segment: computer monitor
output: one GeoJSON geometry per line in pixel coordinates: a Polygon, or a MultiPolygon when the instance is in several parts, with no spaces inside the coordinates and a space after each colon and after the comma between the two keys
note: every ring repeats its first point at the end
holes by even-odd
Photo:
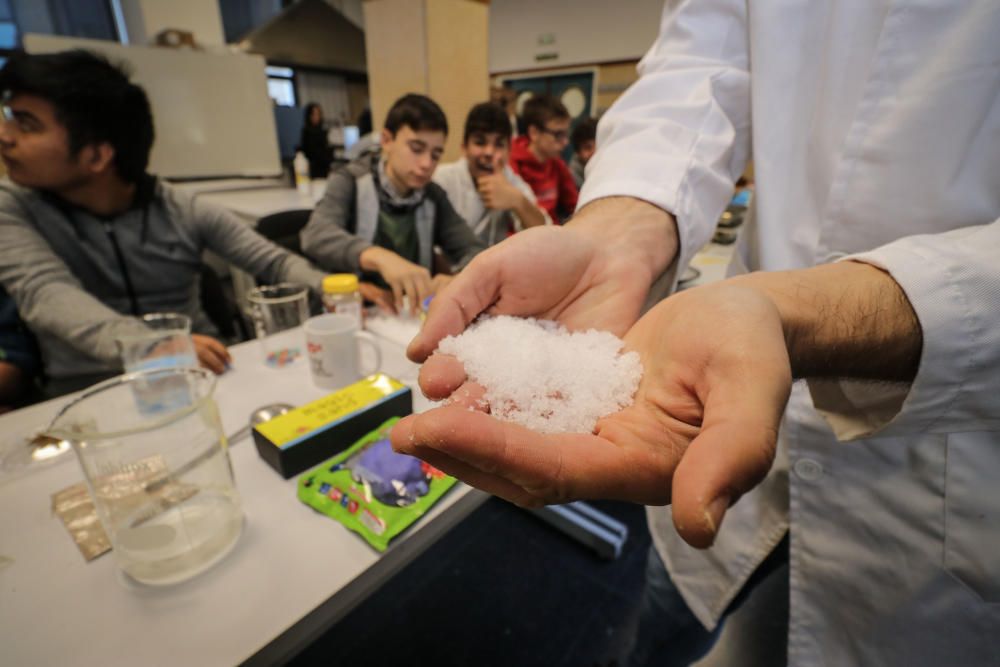
{"type": "Polygon", "coordinates": [[[343,131],[343,137],[344,149],[347,150],[351,148],[360,138],[360,132],[358,126],[354,125],[344,126],[343,131]]]}

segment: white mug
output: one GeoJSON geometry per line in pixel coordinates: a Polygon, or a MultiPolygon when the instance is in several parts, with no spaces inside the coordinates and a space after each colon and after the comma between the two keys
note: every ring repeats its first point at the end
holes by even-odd
{"type": "Polygon", "coordinates": [[[378,372],[382,362],[380,350],[374,336],[359,330],[356,318],[344,314],[330,313],[312,317],[306,321],[304,327],[308,353],[313,380],[317,386],[325,388],[339,388],[355,382],[362,377],[378,372]],[[374,368],[364,373],[360,367],[360,354],[359,345],[362,342],[369,344],[376,354],[374,368]]]}

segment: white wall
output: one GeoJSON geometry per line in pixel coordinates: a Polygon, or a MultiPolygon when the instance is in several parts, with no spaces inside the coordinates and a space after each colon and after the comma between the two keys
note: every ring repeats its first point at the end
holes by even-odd
{"type": "Polygon", "coordinates": [[[327,124],[332,124],[339,120],[346,124],[351,124],[352,119],[345,77],[321,72],[302,70],[297,73],[298,105],[303,108],[308,102],[316,102],[322,107],[327,124]]]}
{"type": "Polygon", "coordinates": [[[205,0],[119,0],[128,33],[129,43],[135,45],[143,45],[152,43],[156,35],[163,30],[169,28],[192,32],[198,45],[211,47],[222,46],[225,42],[220,10],[217,1],[205,0]]]}
{"type": "Polygon", "coordinates": [[[637,59],[645,53],[657,34],[664,0],[491,0],[489,17],[489,68],[492,73],[637,59]],[[557,59],[537,61],[535,55],[557,52],[557,59]],[[555,41],[547,44],[538,44],[542,36],[549,36],[555,41]]]}
{"type": "Polygon", "coordinates": [[[73,48],[82,48],[103,53],[114,62],[123,61],[129,65],[135,82],[145,89],[152,107],[156,137],[150,159],[150,172],[169,178],[200,178],[246,176],[273,176],[282,173],[272,104],[267,94],[265,62],[261,56],[210,50],[173,49],[149,46],[122,45],[115,42],[44,35],[27,35],[23,42],[28,53],[51,53],[73,48]]]}

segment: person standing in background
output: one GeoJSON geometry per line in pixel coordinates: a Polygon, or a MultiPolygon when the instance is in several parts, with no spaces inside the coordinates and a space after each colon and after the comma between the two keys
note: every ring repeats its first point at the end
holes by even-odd
{"type": "Polygon", "coordinates": [[[309,162],[309,175],[311,179],[323,179],[328,176],[333,156],[332,148],[329,143],[328,136],[328,130],[325,123],[322,107],[318,103],[312,102],[305,107],[304,114],[304,120],[299,147],[309,162]]]}

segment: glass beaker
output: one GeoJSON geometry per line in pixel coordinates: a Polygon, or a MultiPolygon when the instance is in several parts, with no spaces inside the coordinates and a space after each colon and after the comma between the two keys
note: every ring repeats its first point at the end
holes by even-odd
{"type": "MultiPolygon", "coordinates": [[[[191,320],[188,316],[175,313],[152,313],[141,317],[146,330],[118,337],[117,341],[125,373],[175,367],[197,367],[198,363],[191,333],[191,320]]],[[[186,383],[180,378],[164,379],[135,386],[134,393],[140,410],[153,413],[168,409],[178,400],[181,407],[186,404],[186,383]],[[178,385],[179,394],[174,396],[173,385],[178,385]]]]}
{"type": "Polygon", "coordinates": [[[125,371],[127,372],[175,366],[198,366],[198,360],[191,335],[191,320],[188,316],[176,313],[151,313],[140,317],[148,330],[119,337],[117,341],[125,371]]]}
{"type": "Polygon", "coordinates": [[[260,340],[265,364],[271,367],[278,368],[292,363],[305,351],[304,336],[301,326],[309,318],[308,287],[291,283],[282,283],[274,286],[262,286],[251,289],[248,294],[256,336],[260,340]]]}
{"type": "Polygon", "coordinates": [[[154,585],[172,584],[191,578],[221,560],[233,547],[242,531],[243,515],[213,394],[216,376],[201,368],[176,367],[130,373],[93,386],[59,412],[47,432],[53,437],[68,440],[78,455],[93,502],[122,570],[136,581],[154,585]],[[150,392],[150,387],[164,382],[170,387],[172,401],[155,412],[147,409],[141,396],[150,392]]]}

